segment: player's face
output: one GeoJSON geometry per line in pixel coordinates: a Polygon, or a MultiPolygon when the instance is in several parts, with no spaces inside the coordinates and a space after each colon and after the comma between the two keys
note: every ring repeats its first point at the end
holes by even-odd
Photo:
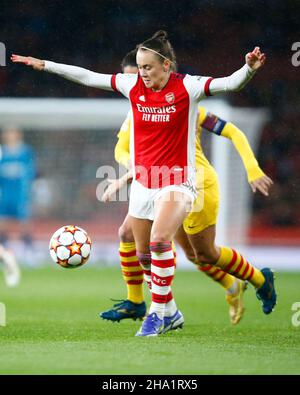
{"type": "Polygon", "coordinates": [[[140,75],[146,87],[155,90],[160,90],[165,84],[168,78],[169,74],[166,70],[165,64],[161,62],[157,55],[149,51],[138,50],[137,55],[137,63],[140,75]]]}
{"type": "Polygon", "coordinates": [[[123,72],[126,74],[137,74],[138,72],[138,68],[136,66],[132,66],[128,65],[129,66],[125,66],[123,72]]]}

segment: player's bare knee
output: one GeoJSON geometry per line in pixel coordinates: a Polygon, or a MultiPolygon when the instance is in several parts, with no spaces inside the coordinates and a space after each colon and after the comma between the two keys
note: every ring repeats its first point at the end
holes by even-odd
{"type": "Polygon", "coordinates": [[[134,237],[132,232],[131,227],[127,226],[123,224],[124,225],[121,225],[118,231],[119,237],[121,241],[121,242],[126,243],[134,242],[134,237]]]}
{"type": "Polygon", "coordinates": [[[171,238],[169,233],[168,232],[160,231],[156,231],[158,232],[153,232],[151,235],[151,242],[159,242],[163,243],[170,242],[171,238]]]}

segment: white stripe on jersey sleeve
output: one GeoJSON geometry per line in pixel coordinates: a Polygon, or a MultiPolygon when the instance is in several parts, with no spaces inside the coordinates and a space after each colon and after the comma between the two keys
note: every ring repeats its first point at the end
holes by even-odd
{"type": "Polygon", "coordinates": [[[138,78],[138,75],[136,74],[124,74],[118,73],[116,76],[116,86],[117,90],[125,96],[125,97],[129,98],[129,94],[131,89],[135,86],[138,78]]]}
{"type": "Polygon", "coordinates": [[[72,81],[83,85],[97,88],[107,90],[113,90],[111,86],[111,79],[112,75],[96,73],[80,67],[63,64],[57,63],[50,61],[45,61],[45,66],[44,71],[56,74],[62,77],[72,81]]]}
{"type": "Polygon", "coordinates": [[[184,82],[185,87],[187,90],[191,100],[198,101],[206,97],[205,92],[205,85],[207,81],[211,79],[211,77],[197,76],[192,76],[187,74],[184,78],[183,82],[184,82]]]}

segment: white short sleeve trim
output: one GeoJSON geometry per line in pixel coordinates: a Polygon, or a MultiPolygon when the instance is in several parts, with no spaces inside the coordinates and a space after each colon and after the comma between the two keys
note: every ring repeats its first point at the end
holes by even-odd
{"type": "Polygon", "coordinates": [[[129,98],[129,94],[132,88],[136,85],[138,77],[138,75],[136,74],[123,74],[119,73],[117,74],[112,76],[112,78],[111,85],[114,90],[118,91],[124,95],[125,97],[129,98]]]}
{"type": "Polygon", "coordinates": [[[197,101],[199,101],[204,98],[210,95],[209,88],[209,84],[212,79],[211,77],[199,76],[192,76],[187,74],[183,80],[185,87],[187,90],[191,99],[197,101]]]}

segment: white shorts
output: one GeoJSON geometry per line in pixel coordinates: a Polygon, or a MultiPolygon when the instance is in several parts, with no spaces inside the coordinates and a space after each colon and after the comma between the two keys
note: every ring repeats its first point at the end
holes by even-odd
{"type": "Polygon", "coordinates": [[[131,185],[129,208],[129,215],[136,218],[143,219],[154,220],[154,205],[155,201],[162,197],[166,192],[175,191],[181,192],[190,197],[192,204],[196,197],[196,189],[194,184],[189,180],[182,184],[176,185],[170,185],[162,188],[152,189],[144,187],[142,184],[135,180],[134,179],[131,185]]]}

